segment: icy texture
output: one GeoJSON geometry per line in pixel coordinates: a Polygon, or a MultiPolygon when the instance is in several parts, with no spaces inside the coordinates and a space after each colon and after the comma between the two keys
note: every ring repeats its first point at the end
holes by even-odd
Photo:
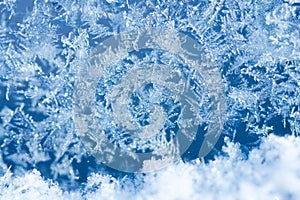
{"type": "Polygon", "coordinates": [[[225,96],[222,85],[216,85],[214,81],[221,82],[218,69],[210,62],[210,58],[201,51],[201,47],[196,42],[182,34],[177,33],[172,30],[167,30],[151,28],[147,30],[142,29],[124,33],[106,40],[97,48],[97,52],[89,61],[87,65],[81,66],[75,82],[73,100],[74,119],[76,130],[88,150],[92,152],[96,159],[114,169],[127,172],[146,172],[158,170],[172,161],[178,160],[183,153],[187,150],[196,137],[199,127],[205,123],[209,124],[205,133],[205,139],[199,151],[199,157],[204,157],[210,152],[219,138],[224,122],[226,109],[225,96]]]}
{"type": "Polygon", "coordinates": [[[122,199],[126,198],[135,199],[237,199],[299,199],[300,195],[300,176],[299,172],[300,158],[300,140],[291,136],[287,137],[271,136],[264,141],[260,148],[251,152],[248,160],[243,160],[243,153],[239,151],[238,145],[229,142],[224,150],[228,153],[228,157],[220,157],[213,161],[205,165],[198,162],[191,164],[185,164],[181,163],[161,172],[138,179],[139,185],[134,187],[134,184],[125,179],[121,180],[99,174],[92,174],[88,180],[85,189],[81,191],[71,192],[63,192],[56,184],[43,180],[38,172],[34,171],[18,178],[13,178],[9,172],[0,179],[0,199],[122,199]]]}
{"type": "MultiPolygon", "coordinates": [[[[93,159],[83,146],[74,128],[72,112],[72,99],[75,77],[80,66],[83,66],[99,44],[110,36],[126,31],[152,27],[168,28],[189,35],[201,45],[203,51],[211,57],[213,65],[217,66],[222,76],[222,81],[209,80],[214,84],[223,86],[226,91],[227,117],[219,144],[214,149],[210,158],[218,154],[222,155],[221,148],[223,144],[222,138],[226,136],[240,145],[232,147],[236,150],[241,149],[243,158],[249,157],[247,161],[216,159],[222,164],[215,164],[220,176],[213,179],[212,184],[216,183],[217,190],[229,195],[255,189],[261,189],[262,195],[289,198],[300,194],[292,189],[292,184],[281,184],[281,179],[295,181],[294,185],[299,187],[299,171],[293,168],[299,164],[298,146],[293,144],[300,141],[296,138],[300,133],[300,13],[299,2],[295,0],[255,0],[251,1],[237,0],[172,1],[166,0],[157,1],[93,0],[82,1],[60,0],[41,1],[4,0],[0,2],[0,140],[1,155],[0,170],[2,176],[9,168],[16,178],[12,176],[12,185],[5,186],[5,180],[0,194],[16,195],[14,188],[26,187],[26,181],[41,187],[49,188],[40,176],[59,182],[62,189],[77,189],[79,183],[83,183],[92,171],[107,171],[95,164],[93,159]],[[271,137],[265,146],[258,148],[262,138],[271,134],[280,135],[294,135],[288,139],[271,137]],[[250,157],[256,155],[269,155],[273,152],[278,157],[270,160],[269,164],[250,157]],[[230,188],[224,189],[221,181],[231,181],[230,188]],[[28,175],[27,170],[37,169],[39,171],[28,175]],[[245,176],[245,184],[241,181],[239,173],[245,176]],[[226,164],[232,173],[228,173],[223,169],[226,164]],[[296,156],[293,160],[284,160],[290,158],[284,154],[296,156]]],[[[198,175],[186,177],[178,180],[195,181],[200,185],[197,193],[205,195],[212,195],[209,182],[202,178],[214,173],[212,164],[202,166],[197,164],[183,164],[159,175],[152,180],[160,182],[159,186],[167,187],[169,183],[179,184],[170,174],[178,177],[182,173],[174,173],[184,169],[198,171],[198,175]],[[170,179],[161,178],[166,176],[170,179]]],[[[192,148],[184,155],[187,160],[197,159],[198,151],[194,157],[192,148]]],[[[108,185],[104,190],[95,191],[107,196],[114,186],[108,185]]],[[[160,196],[155,190],[164,191],[154,186],[148,190],[160,196]]],[[[48,192],[61,190],[58,186],[52,186],[48,192]]],[[[189,194],[197,190],[192,189],[181,194],[189,194]]],[[[198,148],[197,143],[193,147],[198,148]]],[[[106,184],[108,180],[104,178],[106,184]]]]}

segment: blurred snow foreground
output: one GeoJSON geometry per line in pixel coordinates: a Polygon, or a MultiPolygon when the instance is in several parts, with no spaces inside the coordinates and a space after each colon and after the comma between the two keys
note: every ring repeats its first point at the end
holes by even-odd
{"type": "MultiPolygon", "coordinates": [[[[117,0],[0,0],[0,195],[0,199],[122,199],[126,198],[145,199],[217,199],[300,199],[300,140],[300,10],[299,0],[211,0],[195,1],[189,0],[177,1],[161,0],[157,1],[117,0]],[[149,29],[153,30],[164,29],[190,39],[198,55],[188,54],[188,59],[178,53],[176,44],[182,44],[169,39],[168,34],[149,33],[156,43],[143,49],[135,48],[128,50],[116,45],[111,58],[102,55],[94,64],[107,63],[102,67],[94,68],[92,56],[102,51],[101,44],[126,32],[149,29]],[[118,176],[118,172],[101,164],[114,161],[111,150],[116,148],[129,149],[129,159],[147,153],[158,155],[177,155],[168,167],[156,172],[131,176],[125,173],[118,176]],[[209,154],[202,159],[198,159],[201,143],[212,129],[217,139],[209,149],[209,154]],[[180,135],[187,140],[187,149],[181,149],[170,143],[180,135]]],[[[118,170],[117,165],[107,165],[118,170]]]]}
{"type": "Polygon", "coordinates": [[[119,180],[107,175],[97,174],[93,174],[89,177],[85,188],[81,191],[65,192],[56,184],[49,180],[44,180],[36,169],[27,173],[23,176],[17,177],[13,177],[11,173],[7,172],[0,180],[0,198],[3,199],[98,199],[218,199],[221,195],[223,199],[298,199],[300,196],[300,175],[299,171],[300,161],[300,138],[271,136],[264,140],[259,149],[256,149],[251,152],[248,160],[241,159],[243,156],[237,145],[227,141],[223,151],[228,153],[229,157],[219,157],[215,160],[207,164],[199,164],[199,160],[192,164],[188,164],[180,163],[159,172],[139,177],[136,181],[139,183],[133,183],[125,179],[119,180]]]}

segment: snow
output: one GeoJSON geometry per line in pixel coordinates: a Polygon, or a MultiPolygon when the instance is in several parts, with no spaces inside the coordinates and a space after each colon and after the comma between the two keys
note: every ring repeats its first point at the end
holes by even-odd
{"type": "MultiPolygon", "coordinates": [[[[251,1],[237,0],[170,1],[166,0],[153,1],[101,0],[25,0],[5,0],[0,3],[0,199],[177,199],[299,199],[300,175],[299,137],[300,133],[300,16],[298,0],[255,0],[251,1]],[[189,126],[206,121],[210,122],[211,116],[222,117],[222,123],[215,123],[216,127],[220,127],[221,135],[219,143],[214,147],[206,164],[197,158],[199,151],[192,149],[183,158],[186,162],[173,163],[162,170],[142,175],[120,177],[105,169],[93,155],[93,149],[85,147],[74,122],[74,86],[80,71],[91,57],[110,36],[117,37],[128,31],[168,29],[169,34],[151,33],[165,52],[163,60],[169,63],[176,64],[192,59],[174,60],[181,51],[176,33],[187,35],[197,43],[195,47],[204,56],[201,63],[199,72],[190,74],[195,81],[193,91],[204,98],[187,98],[183,105],[176,102],[183,99],[175,92],[184,89],[189,93],[190,88],[184,88],[185,74],[167,67],[156,70],[144,67],[144,72],[124,72],[128,66],[128,49],[119,49],[101,61],[114,66],[105,66],[101,74],[93,73],[94,65],[90,65],[89,75],[86,80],[100,86],[117,81],[119,77],[113,75],[113,69],[130,81],[124,81],[121,87],[110,86],[110,89],[126,89],[128,95],[131,91],[129,87],[136,89],[136,94],[143,102],[135,107],[130,107],[132,102],[119,92],[105,91],[100,88],[89,93],[85,100],[106,92],[110,94],[119,115],[124,108],[129,110],[132,119],[124,119],[109,112],[97,112],[99,116],[104,113],[105,119],[94,127],[99,128],[116,126],[115,121],[132,130],[141,122],[146,124],[143,118],[133,119],[141,112],[150,113],[150,122],[160,119],[144,130],[153,130],[162,127],[167,112],[159,107],[160,97],[169,98],[174,110],[169,116],[181,118],[179,106],[185,105],[192,111],[185,115],[197,117],[185,121],[180,125],[189,126]],[[160,83],[150,92],[146,93],[144,81],[160,83]],[[213,100],[219,104],[210,104],[213,95],[204,97],[208,89],[208,94],[225,94],[221,98],[213,100]],[[118,94],[127,105],[120,105],[118,94]],[[139,78],[141,82],[133,84],[134,80],[139,78]],[[145,76],[154,72],[151,78],[145,76]],[[188,107],[188,103],[197,105],[188,107]]],[[[149,54],[142,61],[147,64],[160,61],[157,55],[149,54]]],[[[148,143],[141,143],[131,148],[146,150],[148,143]]],[[[136,66],[142,63],[138,56],[133,55],[131,59],[136,66]]],[[[116,133],[113,138],[121,145],[126,145],[116,133]]],[[[203,132],[199,131],[202,137],[209,127],[203,127],[203,132]]],[[[190,138],[195,139],[195,132],[189,133],[190,138]]],[[[129,46],[136,50],[140,43],[129,46]]],[[[193,67],[190,62],[188,71],[193,72],[193,67]]],[[[165,163],[157,161],[153,164],[159,166],[165,163]]],[[[160,143],[152,142],[153,149],[160,143]]]]}
{"type": "Polygon", "coordinates": [[[293,136],[281,137],[271,135],[263,141],[260,147],[252,151],[247,160],[243,159],[243,155],[238,149],[238,145],[228,141],[224,150],[228,153],[228,157],[219,157],[207,164],[197,161],[190,163],[180,163],[160,171],[142,176],[130,182],[129,178],[118,179],[100,173],[92,174],[88,179],[87,183],[84,188],[79,189],[67,192],[62,190],[57,184],[50,180],[46,180],[42,178],[40,173],[36,170],[29,172],[22,176],[16,176],[8,171],[5,175],[0,178],[0,199],[91,199],[123,199],[125,198],[136,199],[215,199],[219,198],[226,199],[300,199],[300,173],[299,169],[300,163],[300,139],[293,136]],[[135,188],[133,182],[139,185],[135,188]]]}

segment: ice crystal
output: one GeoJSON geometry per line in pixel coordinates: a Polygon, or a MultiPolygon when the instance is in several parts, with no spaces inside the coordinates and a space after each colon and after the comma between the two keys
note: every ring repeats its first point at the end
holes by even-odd
{"type": "MultiPolygon", "coordinates": [[[[268,138],[270,134],[299,136],[300,132],[300,9],[298,0],[254,0],[250,1],[234,0],[175,1],[165,0],[152,1],[120,0],[89,0],[85,1],[57,0],[27,0],[1,0],[0,6],[0,172],[3,176],[8,169],[16,176],[24,174],[23,180],[33,179],[42,184],[46,183],[39,177],[49,178],[60,183],[64,189],[76,189],[79,183],[86,183],[88,175],[94,171],[114,174],[98,162],[93,151],[82,143],[82,134],[77,130],[73,115],[74,103],[74,91],[78,75],[93,55],[99,54],[99,46],[109,39],[138,30],[168,30],[170,35],[153,35],[162,51],[151,49],[147,52],[138,52],[138,48],[131,52],[119,50],[118,58],[102,57],[101,63],[107,58],[103,73],[94,80],[94,93],[87,96],[94,98],[99,123],[96,127],[106,128],[106,137],[111,139],[117,147],[129,147],[133,151],[153,152],[161,141],[165,146],[174,136],[163,133],[175,131],[178,125],[190,127],[194,124],[200,125],[197,132],[184,134],[191,141],[191,145],[178,160],[190,161],[198,158],[201,145],[212,121],[216,121],[215,117],[221,109],[225,116],[221,116],[223,124],[214,127],[223,127],[221,137],[205,160],[225,154],[222,150],[224,135],[239,144],[236,148],[241,149],[244,156],[252,155],[251,150],[257,148],[264,137],[268,138]],[[154,62],[176,63],[185,62],[175,56],[179,44],[174,33],[182,34],[196,42],[214,70],[193,72],[194,67],[188,66],[185,73],[183,65],[171,68],[159,68],[154,62]],[[180,93],[175,93],[189,77],[190,85],[197,98],[187,99],[186,105],[196,103],[197,106],[189,107],[195,118],[181,122],[180,93]],[[161,133],[166,139],[151,138],[145,142],[136,137],[114,134],[125,130],[131,134],[143,130],[161,133]],[[217,88],[216,93],[220,94],[220,89],[225,91],[222,104],[212,104],[221,100],[213,98],[211,88],[217,88]],[[151,65],[158,72],[150,78],[144,74],[152,71],[144,65],[151,65]],[[147,84],[134,83],[132,78],[148,80],[147,84]],[[39,170],[33,175],[25,172],[34,169],[39,170]],[[139,57],[133,53],[145,53],[144,57],[139,57]],[[111,107],[105,104],[107,100],[112,102],[111,107]],[[120,110],[127,111],[124,118],[120,110]],[[215,105],[227,105],[218,109],[215,105]],[[134,92],[129,92],[130,87],[134,87],[134,92]],[[212,74],[222,75],[210,78],[212,74]],[[119,110],[118,116],[112,111],[119,110]]],[[[261,188],[262,195],[273,195],[284,198],[295,198],[299,193],[293,188],[280,187],[261,188]]],[[[255,182],[263,186],[263,181],[256,177],[247,176],[247,180],[241,183],[239,191],[241,195],[256,189],[255,182]]],[[[5,180],[3,188],[10,187],[5,195],[13,193],[14,188],[25,188],[24,195],[31,189],[22,185],[6,186],[5,180]]],[[[277,165],[284,173],[286,159],[277,165]]],[[[267,165],[263,170],[267,178],[271,176],[266,168],[272,165],[267,165]]],[[[292,178],[292,172],[284,181],[290,179],[297,183],[297,177],[292,178]]],[[[251,160],[240,163],[239,167],[249,164],[251,160]]],[[[163,191],[155,187],[147,191],[163,191]]],[[[267,184],[278,181],[277,176],[267,184]]],[[[199,176],[199,185],[204,184],[199,176]]],[[[232,192],[237,192],[238,188],[232,188],[232,192]]],[[[275,142],[276,146],[285,144],[275,142]]],[[[283,148],[278,147],[280,151],[285,152],[283,148]]],[[[152,162],[160,166],[161,162],[152,162]]],[[[233,177],[232,183],[237,184],[233,177]]],[[[161,180],[161,185],[167,185],[161,180]]],[[[4,190],[1,185],[1,195],[4,190]]]]}

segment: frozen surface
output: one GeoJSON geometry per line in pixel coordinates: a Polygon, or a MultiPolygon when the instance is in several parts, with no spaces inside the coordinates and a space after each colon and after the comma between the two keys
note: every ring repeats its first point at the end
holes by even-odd
{"type": "Polygon", "coordinates": [[[238,149],[238,145],[228,142],[223,151],[228,152],[228,157],[220,157],[213,161],[205,165],[196,160],[193,164],[186,164],[180,163],[160,172],[137,178],[134,184],[127,179],[117,180],[110,176],[106,176],[99,174],[92,174],[88,179],[86,186],[83,190],[71,192],[63,192],[59,186],[49,181],[43,180],[39,172],[35,170],[23,176],[17,177],[13,177],[9,172],[0,178],[0,199],[122,199],[126,198],[135,199],[216,199],[220,197],[224,199],[298,199],[300,196],[300,175],[299,171],[300,159],[300,139],[291,136],[285,137],[269,136],[259,148],[250,153],[248,160],[243,160],[243,155],[238,149]]]}
{"type": "MultiPolygon", "coordinates": [[[[67,0],[0,0],[0,173],[1,179],[0,198],[29,199],[36,197],[61,198],[119,198],[127,195],[139,198],[185,198],[212,197],[223,194],[225,198],[248,199],[250,193],[256,199],[299,199],[299,178],[300,88],[300,2],[296,0],[254,0],[250,1],[238,0],[171,1],[99,0],[75,1],[67,0]],[[191,80],[188,88],[199,95],[190,102],[196,120],[184,121],[188,128],[192,124],[199,125],[197,133],[186,133],[187,138],[193,140],[188,150],[178,158],[176,164],[153,174],[137,175],[121,173],[101,164],[93,154],[93,149],[85,147],[74,123],[74,86],[81,68],[96,51],[100,43],[123,32],[161,28],[186,35],[196,41],[214,70],[212,74],[219,73],[219,78],[207,79],[204,72],[192,73],[195,68],[188,65],[186,78],[181,71],[181,78],[174,78],[175,71],[180,72],[179,68],[158,69],[151,79],[146,76],[150,71],[146,66],[143,72],[127,72],[125,67],[138,66],[160,61],[156,50],[142,58],[121,49],[115,56],[120,59],[104,70],[98,81],[94,96],[98,103],[98,117],[104,119],[100,125],[107,128],[107,134],[117,145],[126,147],[129,142],[117,134],[121,126],[132,132],[136,129],[145,131],[160,130],[176,132],[184,109],[178,100],[181,80],[191,80]],[[219,140],[208,156],[198,162],[199,149],[213,116],[220,111],[226,115],[219,140]],[[226,106],[221,108],[214,106],[210,88],[223,88],[226,106]],[[159,84],[136,85],[125,81],[116,87],[121,74],[126,81],[141,77],[159,84]],[[129,110],[132,118],[118,119],[111,110],[124,110],[129,110]],[[128,93],[130,87],[137,89],[129,102],[119,90],[125,89],[128,93]],[[104,93],[114,102],[112,107],[101,108],[105,103],[104,93]],[[172,108],[168,110],[160,107],[164,103],[172,108]],[[172,118],[167,126],[165,117],[172,118]],[[170,80],[180,80],[172,86],[170,80]],[[136,99],[140,99],[140,104],[133,105],[136,99]],[[122,108],[122,102],[130,105],[122,108]]],[[[136,151],[151,151],[165,141],[162,137],[153,139],[148,143],[131,143],[130,149],[136,151]]],[[[174,57],[175,48],[164,53],[161,60],[174,64],[180,64],[181,60],[174,57]]],[[[162,40],[160,45],[173,46],[162,40]]]]}

